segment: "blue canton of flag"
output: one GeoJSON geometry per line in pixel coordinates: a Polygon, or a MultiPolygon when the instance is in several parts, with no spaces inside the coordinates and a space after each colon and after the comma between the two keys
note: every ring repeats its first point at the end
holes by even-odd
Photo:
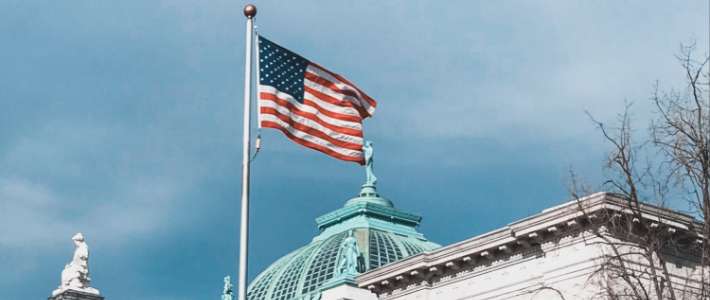
{"type": "Polygon", "coordinates": [[[303,103],[305,73],[308,66],[308,61],[302,57],[260,36],[259,43],[260,52],[259,54],[260,84],[271,86],[278,90],[290,95],[300,103],[303,103]]]}
{"type": "Polygon", "coordinates": [[[263,37],[258,36],[258,60],[259,78],[258,89],[260,126],[280,130],[291,140],[302,145],[322,152],[333,157],[343,160],[363,163],[362,147],[364,143],[362,127],[362,120],[373,115],[375,111],[376,101],[367,95],[345,78],[322,67],[282,47],[263,37]]]}

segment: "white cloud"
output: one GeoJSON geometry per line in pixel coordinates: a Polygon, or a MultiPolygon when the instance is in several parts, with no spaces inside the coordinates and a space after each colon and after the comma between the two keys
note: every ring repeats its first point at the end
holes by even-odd
{"type": "Polygon", "coordinates": [[[47,186],[24,179],[0,177],[0,246],[14,248],[37,247],[41,245],[49,246],[54,245],[58,239],[50,234],[51,231],[68,231],[70,226],[61,216],[63,210],[61,200],[47,186]]]}
{"type": "Polygon", "coordinates": [[[9,147],[0,154],[0,163],[4,168],[0,173],[0,262],[5,268],[14,269],[11,280],[21,282],[30,280],[34,273],[48,267],[40,265],[42,260],[64,254],[69,258],[71,246],[70,237],[77,232],[84,232],[89,244],[111,249],[135,249],[129,245],[180,224],[180,218],[176,216],[187,212],[175,211],[192,187],[195,174],[181,172],[177,169],[171,169],[163,165],[173,163],[161,153],[150,151],[136,151],[126,156],[127,149],[116,151],[108,140],[120,137],[123,143],[141,143],[150,141],[132,139],[124,129],[95,123],[90,126],[82,123],[48,122],[47,126],[41,128],[8,143],[9,147]],[[168,168],[176,173],[167,173],[168,168]]]}

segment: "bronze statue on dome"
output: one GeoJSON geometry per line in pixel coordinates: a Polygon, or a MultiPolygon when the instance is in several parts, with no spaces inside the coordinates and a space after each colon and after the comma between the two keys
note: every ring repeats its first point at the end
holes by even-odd
{"type": "Polygon", "coordinates": [[[363,151],[364,159],[366,170],[366,179],[365,186],[376,186],[377,178],[374,173],[374,150],[372,141],[366,141],[362,149],[363,151]]]}
{"type": "Polygon", "coordinates": [[[358,258],[361,256],[358,246],[356,238],[354,236],[354,231],[350,230],[347,237],[342,241],[340,248],[340,256],[338,266],[336,273],[338,275],[350,275],[355,276],[359,273],[358,268],[358,258]]]}

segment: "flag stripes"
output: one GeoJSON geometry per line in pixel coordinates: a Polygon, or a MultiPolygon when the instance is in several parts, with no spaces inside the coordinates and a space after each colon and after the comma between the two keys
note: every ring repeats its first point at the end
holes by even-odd
{"type": "Polygon", "coordinates": [[[341,76],[331,72],[264,38],[259,36],[259,74],[258,95],[260,126],[279,130],[294,142],[342,160],[363,163],[362,147],[364,143],[362,127],[362,120],[373,115],[377,102],[341,76]]]}

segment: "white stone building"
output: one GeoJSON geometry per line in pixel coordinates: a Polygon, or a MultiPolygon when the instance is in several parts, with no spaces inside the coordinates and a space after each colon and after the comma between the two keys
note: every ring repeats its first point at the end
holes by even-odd
{"type": "MultiPolygon", "coordinates": [[[[607,288],[622,290],[624,283],[601,269],[615,252],[607,241],[627,243],[632,246],[634,241],[619,235],[616,226],[634,226],[643,222],[660,234],[662,240],[675,242],[663,255],[678,299],[701,299],[693,293],[700,284],[699,250],[703,236],[698,235],[702,224],[695,221],[691,216],[644,204],[637,210],[630,209],[629,203],[611,194],[600,193],[548,209],[536,215],[511,223],[504,227],[460,242],[406,258],[369,271],[359,276],[356,281],[360,291],[369,290],[375,295],[350,297],[344,295],[356,295],[352,287],[323,292],[323,300],[345,299],[422,300],[461,299],[607,299],[602,292],[607,288]],[[634,211],[641,212],[639,220],[634,211]]],[[[639,285],[650,291],[650,282],[643,272],[649,272],[648,264],[638,255],[621,255],[629,270],[642,279],[639,285]]],[[[627,253],[640,249],[630,246],[620,250],[627,253]]]]}

